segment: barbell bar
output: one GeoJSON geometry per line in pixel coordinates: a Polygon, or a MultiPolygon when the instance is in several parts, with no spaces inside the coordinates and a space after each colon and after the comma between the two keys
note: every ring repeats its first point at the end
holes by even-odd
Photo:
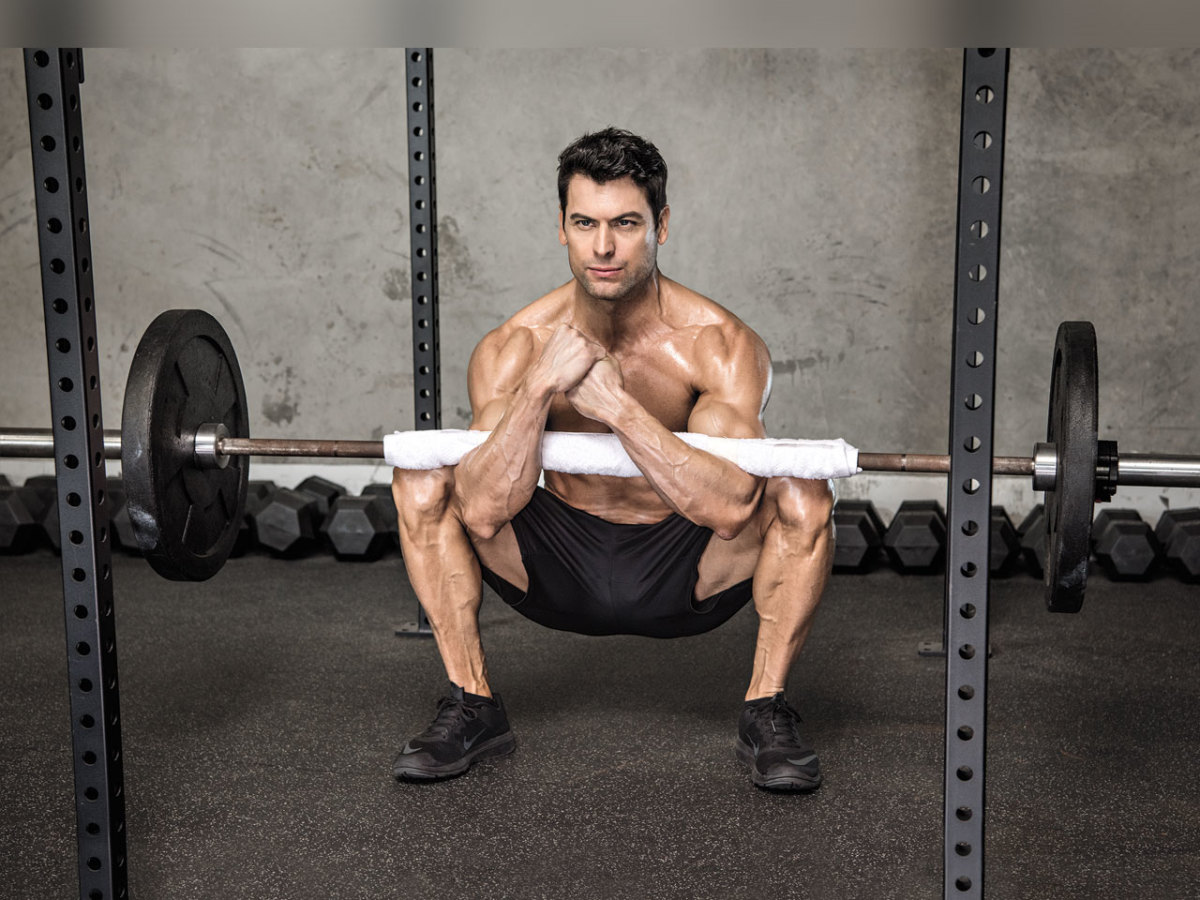
{"type": "MultiPolygon", "coordinates": [[[[121,459],[129,510],[143,554],[159,574],[174,580],[205,580],[218,572],[229,555],[244,513],[249,456],[386,459],[385,441],[251,438],[242,376],[232,344],[218,320],[200,310],[168,310],[155,319],[138,344],[127,380],[121,430],[103,432],[103,456],[121,459]]],[[[1056,337],[1046,442],[1037,444],[1031,457],[993,457],[992,468],[995,475],[1031,477],[1034,490],[1046,491],[1047,523],[1046,601],[1050,610],[1074,612],[1082,606],[1094,503],[1109,499],[1118,486],[1200,487],[1200,456],[1118,453],[1116,443],[1097,441],[1097,370],[1095,331],[1089,322],[1063,322],[1056,337]]],[[[857,452],[857,468],[865,472],[950,473],[950,455],[941,454],[857,452]]],[[[0,457],[54,457],[53,433],[47,429],[0,430],[0,457]]]]}
{"type": "MultiPolygon", "coordinates": [[[[314,458],[350,458],[384,460],[384,441],[278,438],[240,438],[215,435],[219,425],[206,423],[197,429],[193,444],[197,463],[203,467],[220,467],[225,457],[244,456],[314,458]]],[[[1119,486],[1185,487],[1200,488],[1200,456],[1121,452],[1114,483],[1119,486]]],[[[925,454],[902,452],[858,452],[858,465],[862,472],[929,474],[949,474],[951,457],[947,454],[925,454]]],[[[1033,456],[993,456],[993,475],[1031,477],[1034,491],[1054,490],[1057,464],[1054,444],[1037,443],[1033,456]]],[[[54,458],[53,432],[49,429],[14,428],[0,432],[0,458],[54,458]]],[[[104,457],[111,460],[121,460],[122,436],[120,430],[104,430],[104,457]]],[[[1105,474],[1098,469],[1097,476],[1105,474]]]]}

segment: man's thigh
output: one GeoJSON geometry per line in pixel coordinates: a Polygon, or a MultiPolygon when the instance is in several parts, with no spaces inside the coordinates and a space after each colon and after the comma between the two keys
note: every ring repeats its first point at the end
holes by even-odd
{"type": "Polygon", "coordinates": [[[762,520],[765,511],[762,504],[756,515],[737,537],[729,541],[722,540],[714,535],[709,541],[698,563],[698,579],[694,593],[695,600],[702,600],[753,577],[763,545],[764,526],[762,520]]]}
{"type": "Polygon", "coordinates": [[[522,591],[528,591],[529,579],[522,560],[520,549],[512,524],[507,522],[493,538],[483,540],[471,535],[470,540],[481,565],[488,569],[522,591]]]}

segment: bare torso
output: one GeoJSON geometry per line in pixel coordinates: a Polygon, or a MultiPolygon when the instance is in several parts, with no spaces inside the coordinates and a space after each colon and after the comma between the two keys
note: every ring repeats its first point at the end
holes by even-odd
{"type": "MultiPolygon", "coordinates": [[[[671,431],[705,430],[689,426],[694,409],[714,378],[729,376],[729,370],[720,368],[722,351],[739,340],[762,343],[737,317],[716,303],[660,275],[660,286],[657,307],[638,317],[637,326],[618,333],[598,334],[577,316],[573,302],[574,282],[567,283],[521,310],[486,339],[501,347],[499,356],[506,361],[497,367],[496,377],[516,386],[537,357],[559,325],[570,324],[602,344],[620,366],[625,389],[652,415],[671,431]]],[[[672,511],[645,479],[545,472],[545,487],[569,504],[616,523],[648,523],[662,520],[672,511]]],[[[552,400],[546,426],[548,431],[609,432],[608,427],[579,413],[562,393],[552,400]]],[[[478,419],[473,427],[491,427],[478,419]]]]}

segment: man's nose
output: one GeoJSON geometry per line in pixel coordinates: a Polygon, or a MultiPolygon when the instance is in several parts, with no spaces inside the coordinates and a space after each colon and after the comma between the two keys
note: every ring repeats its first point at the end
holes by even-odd
{"type": "Polygon", "coordinates": [[[612,255],[615,251],[615,244],[611,228],[606,224],[600,224],[596,229],[594,235],[594,243],[593,250],[596,256],[601,257],[607,257],[612,255]]]}

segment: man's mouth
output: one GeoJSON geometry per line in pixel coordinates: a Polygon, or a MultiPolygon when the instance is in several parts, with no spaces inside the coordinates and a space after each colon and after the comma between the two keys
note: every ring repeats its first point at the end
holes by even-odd
{"type": "Polygon", "coordinates": [[[613,277],[618,274],[621,270],[619,267],[589,267],[589,271],[595,276],[601,278],[613,277]]]}

